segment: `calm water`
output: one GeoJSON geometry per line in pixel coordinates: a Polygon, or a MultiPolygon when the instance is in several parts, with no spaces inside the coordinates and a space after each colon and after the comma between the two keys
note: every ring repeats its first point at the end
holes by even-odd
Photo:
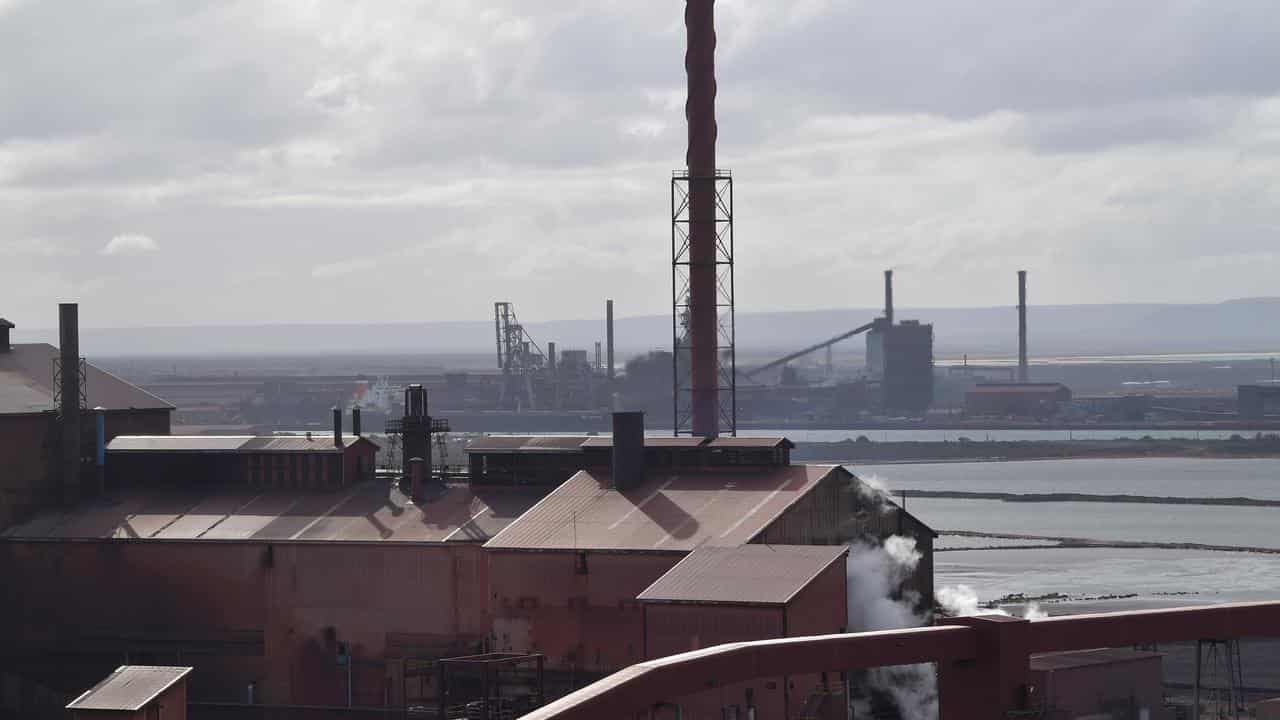
{"type": "MultiPolygon", "coordinates": [[[[936,586],[970,584],[984,601],[1015,593],[1034,595],[1065,593],[1074,601],[1048,609],[1054,613],[1215,602],[1280,599],[1280,555],[1149,548],[1057,548],[1045,549],[956,550],[936,554],[936,586]],[[1094,600],[1090,597],[1137,594],[1137,598],[1094,600]]],[[[891,489],[936,489],[1025,493],[1067,492],[1208,497],[1236,496],[1280,499],[1280,459],[1214,460],[1163,458],[1155,459],[1097,459],[971,463],[856,465],[849,468],[861,477],[875,475],[891,489]]],[[[908,498],[908,510],[936,529],[1159,543],[1179,542],[1280,549],[1280,508],[1104,503],[1013,503],[989,500],[908,498]]],[[[939,547],[1016,544],[1006,540],[945,537],[939,538],[939,547]]]]}
{"type": "Polygon", "coordinates": [[[916,489],[1024,493],[1074,492],[1096,494],[1132,494],[1186,497],[1245,497],[1280,500],[1280,459],[1216,459],[1140,458],[1136,459],[1092,459],[875,465],[846,465],[858,476],[877,476],[892,490],[916,489]]]}
{"type": "Polygon", "coordinates": [[[1276,433],[1275,428],[1252,430],[1174,430],[1152,429],[1104,430],[981,430],[975,429],[953,430],[828,430],[762,429],[740,430],[738,435],[748,437],[769,437],[784,436],[795,442],[837,442],[862,436],[878,442],[926,441],[930,442],[955,441],[962,437],[975,441],[1014,441],[1138,439],[1147,436],[1157,439],[1226,439],[1235,434],[1251,437],[1257,433],[1276,433]]]}

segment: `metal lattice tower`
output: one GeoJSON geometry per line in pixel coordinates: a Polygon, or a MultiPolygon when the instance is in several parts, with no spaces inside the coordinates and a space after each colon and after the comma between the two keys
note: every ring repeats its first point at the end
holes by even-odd
{"type": "Polygon", "coordinates": [[[1245,711],[1245,702],[1240,643],[1238,638],[1226,639],[1205,639],[1196,641],[1195,679],[1192,717],[1198,720],[1202,717],[1203,710],[1208,709],[1215,720],[1239,720],[1245,711]],[[1209,684],[1205,684],[1207,673],[1209,684]]]}
{"type": "MultiPolygon", "coordinates": [[[[693,347],[691,323],[691,277],[697,264],[691,254],[690,232],[692,223],[691,184],[700,179],[691,177],[687,171],[676,171],[671,183],[672,229],[673,349],[674,390],[673,395],[673,434],[702,434],[692,425],[694,413],[693,347]]],[[[716,336],[714,351],[716,362],[716,408],[719,428],[736,437],[736,373],[734,285],[733,182],[730,172],[721,170],[712,179],[714,190],[714,224],[715,252],[714,256],[716,336]]]]}
{"type": "Polygon", "coordinates": [[[535,401],[532,383],[532,375],[546,364],[546,357],[516,318],[513,302],[495,302],[495,330],[498,368],[502,370],[503,380],[499,402],[500,407],[512,406],[516,409],[535,409],[535,401]]]}

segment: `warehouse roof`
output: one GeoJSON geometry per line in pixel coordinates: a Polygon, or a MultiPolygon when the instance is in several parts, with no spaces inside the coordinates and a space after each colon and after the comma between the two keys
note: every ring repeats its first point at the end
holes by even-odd
{"type": "Polygon", "coordinates": [[[718,437],[711,440],[707,445],[712,448],[772,449],[781,448],[792,449],[795,445],[785,437],[718,437]]]}
{"type": "Polygon", "coordinates": [[[1056,393],[1070,388],[1060,383],[980,383],[968,391],[969,393],[986,394],[1001,394],[1020,393],[1033,394],[1056,393]]]}
{"type": "MultiPolygon", "coordinates": [[[[42,344],[15,344],[6,352],[0,352],[0,414],[14,414],[44,412],[57,409],[54,400],[53,363],[60,353],[53,345],[42,344]]],[[[86,362],[86,407],[102,407],[108,410],[144,409],[171,410],[173,406],[160,398],[86,362]]]]}
{"type": "MultiPolygon", "coordinates": [[[[686,448],[699,447],[706,442],[706,438],[691,436],[664,436],[654,437],[645,437],[645,446],[659,448],[686,448]]],[[[612,448],[614,439],[610,436],[597,436],[588,438],[580,445],[584,448],[612,448]]]]}
{"type": "Polygon", "coordinates": [[[539,492],[525,488],[470,488],[456,485],[438,489],[421,505],[412,504],[400,493],[372,483],[366,483],[339,491],[307,493],[284,491],[260,492],[246,488],[199,491],[140,491],[112,498],[109,502],[89,502],[68,511],[50,511],[0,534],[6,539],[123,539],[169,541],[242,541],[431,542],[484,542],[537,502],[539,492]]]}
{"type": "Polygon", "coordinates": [[[648,602],[786,605],[821,573],[833,564],[842,560],[848,553],[847,546],[805,546],[748,544],[737,547],[699,547],[689,554],[639,595],[637,599],[648,602]]]}
{"type": "Polygon", "coordinates": [[[1128,648],[1103,648],[1099,649],[1031,655],[1030,666],[1033,671],[1047,671],[1111,665],[1122,663],[1158,659],[1163,657],[1162,653],[1135,650],[1128,648]]]}
{"type": "Polygon", "coordinates": [[[465,451],[491,454],[498,453],[537,453],[542,454],[556,452],[577,453],[588,436],[537,435],[532,436],[491,435],[469,442],[465,451]]]}
{"type": "MultiPolygon", "coordinates": [[[[339,452],[331,434],[319,433],[308,436],[302,435],[280,436],[174,436],[118,436],[107,444],[106,451],[113,453],[140,453],[155,452],[203,454],[281,452],[286,453],[309,452],[339,452]]],[[[349,447],[361,441],[372,443],[367,437],[343,435],[343,448],[349,447]]]]}
{"type": "Polygon", "coordinates": [[[833,465],[795,465],[729,472],[651,472],[640,487],[623,492],[612,488],[608,472],[579,471],[486,544],[487,548],[547,550],[689,550],[702,545],[738,546],[749,542],[826,477],[839,469],[833,465]]]}
{"type": "Polygon", "coordinates": [[[87,710],[137,712],[189,674],[194,669],[189,667],[141,666],[120,666],[110,675],[66,706],[70,710],[87,710]]]}

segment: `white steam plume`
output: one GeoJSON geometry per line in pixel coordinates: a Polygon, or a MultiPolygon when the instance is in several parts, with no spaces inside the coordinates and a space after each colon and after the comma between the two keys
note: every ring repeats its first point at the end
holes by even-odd
{"type": "MultiPolygon", "coordinates": [[[[946,586],[936,591],[936,599],[948,615],[959,617],[986,615],[1012,616],[1012,614],[998,607],[987,608],[980,605],[977,593],[971,586],[960,584],[953,586],[946,586]]],[[[1024,608],[1022,618],[1031,620],[1048,617],[1048,613],[1043,610],[1038,603],[1030,602],[1024,608]]]]}
{"type": "MultiPolygon", "coordinates": [[[[895,600],[895,592],[915,569],[921,558],[914,537],[891,536],[881,545],[859,543],[850,545],[847,566],[849,629],[854,632],[895,629],[922,626],[926,620],[914,611],[915,597],[908,595],[895,600]]],[[[937,716],[937,694],[935,673],[932,664],[876,668],[868,672],[867,679],[872,688],[885,692],[893,698],[904,720],[935,720],[937,716]]],[[[859,709],[860,715],[869,709],[859,709]]]]}

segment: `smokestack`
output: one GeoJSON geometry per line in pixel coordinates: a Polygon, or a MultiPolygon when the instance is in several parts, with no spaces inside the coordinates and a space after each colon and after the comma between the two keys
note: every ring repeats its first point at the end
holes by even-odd
{"type": "Polygon", "coordinates": [[[352,413],[352,432],[354,436],[358,437],[362,436],[361,409],[357,406],[353,406],[351,413],[352,413]]]}
{"type": "Polygon", "coordinates": [[[887,322],[891,327],[894,322],[893,282],[893,270],[884,270],[884,314],[887,322]]]}
{"type": "Polygon", "coordinates": [[[342,410],[336,406],[332,408],[333,428],[333,433],[334,445],[339,448],[343,447],[342,432],[342,410]]]}
{"type": "Polygon", "coordinates": [[[1018,335],[1019,339],[1018,374],[1019,382],[1027,383],[1029,377],[1027,339],[1026,271],[1021,269],[1018,273],[1019,296],[1018,313],[1018,335]]]}
{"type": "Polygon", "coordinates": [[[419,457],[414,457],[409,460],[410,488],[410,496],[414,502],[420,502],[423,496],[423,491],[425,483],[425,462],[423,458],[419,457]]]}
{"type": "Polygon", "coordinates": [[[556,374],[557,360],[557,354],[556,343],[553,341],[548,343],[548,350],[547,352],[548,368],[552,374],[556,374]]]}
{"type": "Polygon", "coordinates": [[[61,303],[59,307],[59,337],[61,370],[59,391],[60,395],[62,472],[62,494],[65,505],[73,505],[79,501],[81,492],[81,471],[80,362],[78,327],[78,305],[74,303],[61,303]]]}
{"type": "Polygon", "coordinates": [[[611,468],[613,487],[620,491],[625,491],[641,486],[644,476],[644,413],[640,411],[613,412],[612,420],[613,428],[611,468]]]}
{"type": "Polygon", "coordinates": [[[689,227],[688,250],[689,265],[688,324],[691,368],[692,434],[713,438],[719,433],[717,268],[716,227],[716,148],[717,128],[715,110],[716,98],[714,0],[686,0],[687,51],[685,61],[688,82],[686,109],[688,128],[687,167],[689,178],[689,227]]]}
{"type": "Polygon", "coordinates": [[[2,353],[10,351],[10,331],[16,326],[5,318],[0,318],[0,353],[2,353]]]}
{"type": "Polygon", "coordinates": [[[607,372],[608,379],[612,382],[615,378],[614,355],[614,331],[613,308],[613,299],[608,299],[606,305],[606,350],[607,372]]]}

